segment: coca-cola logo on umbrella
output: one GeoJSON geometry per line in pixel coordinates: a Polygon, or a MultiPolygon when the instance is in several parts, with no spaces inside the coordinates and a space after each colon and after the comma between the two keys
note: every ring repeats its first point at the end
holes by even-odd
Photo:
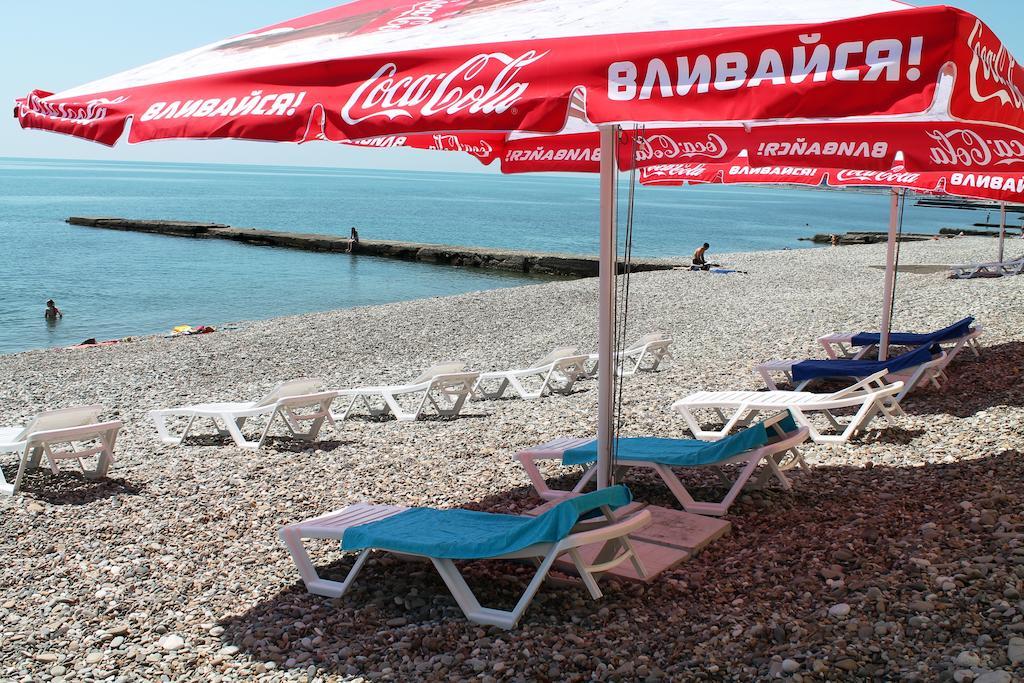
{"type": "Polygon", "coordinates": [[[984,136],[977,131],[967,128],[958,128],[950,130],[933,130],[926,133],[934,142],[929,151],[931,162],[939,166],[972,167],[1001,166],[1024,163],[1024,140],[984,136]]]}
{"type": "Polygon", "coordinates": [[[977,21],[968,38],[968,46],[973,54],[970,70],[970,86],[972,99],[980,103],[995,99],[1002,105],[1009,104],[1019,109],[1024,109],[1024,96],[1019,85],[1014,82],[1018,65],[1014,58],[994,35],[987,34],[981,21],[977,21]]]}
{"type": "Polygon", "coordinates": [[[909,172],[899,169],[895,169],[888,171],[854,170],[843,169],[836,172],[836,181],[850,183],[860,182],[871,183],[877,183],[885,185],[891,184],[914,183],[920,179],[920,174],[909,172]]]}
{"type": "Polygon", "coordinates": [[[639,161],[646,161],[657,159],[695,158],[700,157],[711,159],[721,159],[728,153],[728,146],[724,139],[717,134],[711,133],[704,138],[693,140],[677,141],[668,135],[656,134],[639,137],[636,156],[639,161]]]}
{"type": "Polygon", "coordinates": [[[531,83],[518,79],[522,71],[549,53],[530,50],[516,57],[500,52],[480,54],[470,58],[446,72],[399,76],[399,67],[394,63],[383,64],[376,73],[355,89],[341,110],[342,117],[350,125],[381,117],[391,120],[425,118],[442,114],[453,115],[462,112],[492,114],[503,114],[522,98],[531,83]]]}
{"type": "Polygon", "coordinates": [[[433,150],[446,151],[456,151],[465,152],[483,159],[491,158],[493,152],[493,147],[485,140],[479,140],[474,143],[462,140],[457,135],[451,134],[435,134],[433,137],[433,144],[429,147],[433,150]]]}

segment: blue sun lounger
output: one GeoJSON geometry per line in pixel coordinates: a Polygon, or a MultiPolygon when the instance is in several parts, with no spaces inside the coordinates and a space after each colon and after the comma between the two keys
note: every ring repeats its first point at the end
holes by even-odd
{"type": "Polygon", "coordinates": [[[941,382],[946,378],[943,370],[947,362],[947,354],[936,346],[919,348],[882,361],[846,359],[808,360],[777,360],[759,364],[756,369],[770,390],[778,390],[774,376],[781,373],[793,386],[795,391],[801,391],[811,382],[817,379],[834,378],[872,378],[887,383],[903,381],[903,388],[894,398],[898,402],[921,383],[931,383],[937,388],[941,388],[941,382]]]}
{"type": "Polygon", "coordinates": [[[282,528],[278,534],[289,550],[309,593],[338,598],[348,590],[373,550],[428,559],[433,563],[468,619],[476,623],[514,629],[558,557],[568,554],[594,600],[603,596],[594,576],[629,560],[641,577],[647,575],[627,536],[650,524],[650,513],[643,510],[618,520],[613,511],[630,503],[632,497],[626,486],[615,486],[568,499],[537,517],[519,516],[464,510],[445,510],[360,504],[282,528]],[[529,559],[538,561],[538,570],[512,611],[482,607],[455,565],[454,560],[529,559]],[[340,541],[342,551],[360,553],[343,583],[320,578],[303,544],[303,539],[328,539],[340,541]],[[586,563],[578,548],[597,543],[605,544],[591,564],[586,563]]]}
{"type": "MultiPolygon", "coordinates": [[[[655,438],[619,438],[615,463],[618,468],[641,467],[651,469],[657,473],[685,510],[697,514],[724,515],[761,464],[766,465],[754,484],[762,486],[770,475],[775,475],[785,490],[792,488],[783,471],[804,463],[797,447],[808,438],[809,430],[798,426],[789,412],[785,411],[714,442],[685,439],[655,438]],[[674,470],[678,468],[720,467],[729,464],[741,465],[738,476],[730,483],[728,493],[719,501],[699,501],[693,498],[674,470]]],[[[560,438],[532,449],[519,452],[517,456],[538,494],[549,501],[581,492],[596,474],[597,446],[596,439],[560,438]],[[563,465],[589,465],[582,477],[570,491],[551,489],[538,467],[538,461],[560,460],[563,465]]]]}
{"type": "MultiPolygon", "coordinates": [[[[940,345],[947,354],[947,364],[965,348],[969,347],[980,358],[980,344],[978,340],[984,329],[975,323],[975,319],[969,316],[944,328],[928,333],[905,333],[897,332],[890,335],[890,346],[917,348],[924,346],[940,345]]],[[[818,341],[823,347],[830,359],[846,358],[860,360],[875,354],[881,335],[877,333],[836,333],[819,337],[818,341]]]]}

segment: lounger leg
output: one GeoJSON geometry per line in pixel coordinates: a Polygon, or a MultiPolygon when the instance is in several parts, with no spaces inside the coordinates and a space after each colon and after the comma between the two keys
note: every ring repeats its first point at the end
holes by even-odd
{"type": "Polygon", "coordinates": [[[728,421],[726,421],[721,431],[723,436],[731,433],[739,423],[745,426],[751,422],[759,413],[758,411],[749,411],[747,404],[741,404],[728,421]],[[752,412],[750,416],[746,416],[746,412],[752,412]],[[745,416],[745,419],[741,420],[745,416]]]}
{"type": "Polygon", "coordinates": [[[301,440],[311,441],[316,439],[325,421],[330,419],[329,405],[331,401],[324,401],[319,404],[318,410],[313,414],[305,416],[297,414],[293,409],[286,407],[281,409],[281,415],[288,430],[293,438],[301,440]],[[300,425],[302,421],[310,421],[310,426],[303,431],[300,425]]]}
{"type": "Polygon", "coordinates": [[[762,367],[763,368],[758,368],[758,372],[762,378],[766,385],[768,389],[773,391],[777,389],[774,379],[770,370],[762,367]]]}
{"type": "MultiPolygon", "coordinates": [[[[258,449],[262,442],[262,439],[256,442],[248,441],[243,434],[237,421],[229,414],[221,414],[220,416],[225,425],[227,431],[239,448],[250,450],[258,449]]],[[[267,427],[269,430],[269,422],[267,427]]]]}
{"type": "Polygon", "coordinates": [[[587,469],[577,484],[573,487],[572,492],[575,493],[580,493],[597,474],[597,465],[595,464],[587,469]]]}
{"type": "MultiPolygon", "coordinates": [[[[786,453],[781,453],[776,456],[769,456],[764,459],[766,465],[763,470],[753,481],[756,488],[762,488],[772,473],[778,478],[784,489],[789,490],[791,486],[778,464],[776,457],[782,458],[786,453]]],[[[741,474],[725,499],[730,503],[740,493],[757,470],[758,462],[752,460],[741,469],[741,474]]]]}
{"type": "Polygon", "coordinates": [[[107,476],[110,466],[114,461],[114,451],[118,432],[115,428],[104,433],[102,437],[103,448],[99,455],[96,468],[90,472],[86,472],[86,476],[90,478],[103,478],[107,476]]]}
{"type": "Polygon", "coordinates": [[[546,501],[560,499],[567,495],[569,492],[554,490],[550,488],[540,471],[537,465],[537,461],[551,459],[546,456],[537,454],[520,453],[516,455],[539,496],[546,501]]]}
{"type": "Polygon", "coordinates": [[[175,437],[171,435],[166,423],[169,416],[161,411],[152,411],[148,414],[154,422],[161,442],[173,446],[180,446],[190,431],[197,416],[193,412],[189,417],[185,429],[179,437],[175,437]]]}
{"type": "Polygon", "coordinates": [[[28,452],[28,456],[27,467],[35,469],[41,466],[42,457],[44,454],[44,450],[42,446],[33,446],[28,452]]]}
{"type": "Polygon", "coordinates": [[[27,447],[20,452],[20,460],[18,470],[12,483],[7,483],[1,471],[0,474],[0,493],[8,495],[15,495],[18,491],[30,458],[30,453],[33,449],[27,447]]]}
{"type": "Polygon", "coordinates": [[[496,626],[507,629],[514,628],[534,597],[547,575],[557,556],[557,552],[553,549],[544,558],[522,596],[511,611],[506,611],[482,607],[477,599],[452,561],[447,559],[430,558],[467,618],[474,623],[496,626]]]}
{"type": "Polygon", "coordinates": [[[527,400],[537,399],[543,396],[547,385],[547,379],[544,380],[541,387],[538,391],[534,392],[529,391],[521,381],[516,377],[509,377],[506,381],[522,399],[527,400]]]}
{"type": "Polygon", "coordinates": [[[458,392],[456,400],[451,410],[453,416],[461,414],[461,411],[470,396],[470,391],[468,386],[458,392]]]}
{"type": "Polygon", "coordinates": [[[494,400],[502,397],[510,385],[509,378],[503,377],[499,382],[496,389],[488,390],[483,379],[478,379],[474,386],[472,391],[479,400],[494,400]]]}
{"type": "MultiPolygon", "coordinates": [[[[57,458],[54,454],[50,443],[45,443],[42,449],[47,461],[49,464],[51,472],[54,476],[58,476],[60,472],[57,458]]],[[[69,444],[72,453],[75,451],[74,444],[69,444]]],[[[81,466],[81,461],[79,460],[80,468],[81,466]]]]}
{"type": "Polygon", "coordinates": [[[670,490],[684,509],[688,512],[713,516],[721,516],[727,514],[730,507],[758,466],[758,460],[752,460],[742,467],[740,475],[720,503],[695,501],[690,495],[676,474],[668,467],[664,465],[656,465],[655,469],[670,490]]]}
{"type": "MultiPolygon", "coordinates": [[[[711,504],[700,504],[692,498],[683,484],[676,474],[667,465],[654,465],[655,470],[683,508],[685,510],[689,512],[698,512],[697,508],[711,504]]],[[[705,510],[698,513],[713,515],[725,513],[705,510]]]]}
{"type": "MultiPolygon", "coordinates": [[[[578,548],[572,548],[569,552],[571,558],[583,583],[589,592],[592,598],[596,600],[601,598],[603,594],[594,577],[588,569],[587,566],[579,552],[578,548]]],[[[601,554],[606,550],[602,547],[601,554]]]]}
{"type": "MultiPolygon", "coordinates": [[[[701,427],[694,414],[688,406],[681,406],[678,410],[686,423],[688,428],[694,437],[698,439],[719,440],[725,436],[725,432],[720,430],[716,431],[706,430],[701,427]]],[[[721,410],[715,409],[721,417],[723,423],[728,422],[721,410]]]]}
{"type": "Polygon", "coordinates": [[[422,409],[423,401],[421,400],[419,406],[415,412],[411,412],[405,411],[394,395],[389,392],[384,392],[382,397],[387,407],[387,411],[393,414],[398,421],[414,421],[419,418],[419,414],[422,409]]]}
{"type": "Polygon", "coordinates": [[[332,598],[340,597],[345,594],[361,570],[369,556],[371,550],[364,550],[360,553],[351,569],[343,582],[339,582],[321,578],[318,574],[302,542],[299,529],[280,529],[279,536],[287,547],[292,558],[308,591],[314,594],[332,598]]]}
{"type": "Polygon", "coordinates": [[[360,396],[367,410],[368,414],[375,417],[384,417],[391,413],[390,405],[389,407],[385,399],[384,406],[379,408],[372,404],[369,397],[365,396],[360,396]]]}

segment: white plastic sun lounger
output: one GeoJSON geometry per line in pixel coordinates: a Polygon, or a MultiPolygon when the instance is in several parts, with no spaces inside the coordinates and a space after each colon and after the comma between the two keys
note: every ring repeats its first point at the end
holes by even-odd
{"type": "Polygon", "coordinates": [[[201,404],[149,411],[149,416],[154,420],[161,442],[174,446],[181,445],[198,418],[210,418],[221,436],[230,435],[239,448],[253,450],[260,448],[277,418],[281,418],[293,438],[310,441],[317,437],[325,421],[336,427],[330,412],[330,406],[336,396],[336,391],[321,392],[322,380],[311,378],[302,378],[281,383],[261,399],[249,402],[226,402],[201,404]],[[241,430],[247,420],[259,416],[267,417],[267,422],[258,439],[254,441],[247,439],[241,430]],[[171,434],[167,423],[169,418],[184,418],[188,422],[179,437],[171,434]],[[305,422],[311,423],[303,432],[301,424],[305,422]]]}
{"type": "Polygon", "coordinates": [[[0,452],[16,452],[22,454],[14,482],[8,483],[0,470],[0,494],[12,495],[16,493],[27,468],[40,466],[41,457],[45,455],[51,470],[55,475],[59,473],[59,460],[76,459],[87,478],[104,478],[114,460],[114,449],[118,433],[122,426],[121,421],[97,422],[104,406],[94,405],[49,411],[38,414],[24,427],[0,428],[0,452]],[[95,468],[87,469],[82,459],[95,455],[99,457],[95,468]]]}
{"type": "Polygon", "coordinates": [[[1019,275],[1024,274],[1024,256],[1015,259],[998,262],[953,266],[950,277],[954,279],[965,279],[1019,275]]]}
{"type": "Polygon", "coordinates": [[[279,536],[287,547],[309,592],[331,598],[344,596],[374,549],[407,557],[429,559],[434,565],[467,618],[472,622],[513,629],[528,607],[557,558],[568,553],[593,599],[603,597],[595,576],[630,560],[640,577],[647,575],[627,535],[650,524],[650,513],[644,510],[617,520],[611,507],[630,502],[626,487],[616,486],[569,500],[559,505],[574,507],[530,518],[462,510],[438,510],[359,504],[280,529],[279,536]],[[537,571],[513,609],[507,611],[482,606],[453,562],[462,559],[512,560],[525,559],[537,562],[537,571]],[[303,539],[324,539],[340,541],[342,549],[359,553],[346,578],[341,582],[324,579],[319,576],[303,544],[303,539]],[[551,524],[551,514],[567,517],[568,521],[542,539],[532,530],[551,524]],[[605,544],[592,563],[586,562],[579,551],[580,547],[597,543],[605,544]],[[472,523],[471,548],[460,547],[459,527],[467,521],[472,523]],[[589,511],[600,511],[603,516],[591,521],[581,521],[581,517],[589,511]],[[349,538],[357,534],[361,535],[350,545],[349,538]]]}
{"type": "MultiPolygon", "coordinates": [[[[615,463],[617,471],[631,466],[651,469],[660,477],[686,512],[715,516],[725,515],[761,464],[765,465],[753,483],[755,487],[763,486],[772,474],[786,491],[793,487],[783,472],[797,466],[807,469],[806,464],[797,447],[808,438],[809,430],[805,427],[799,427],[787,413],[782,413],[716,442],[696,442],[679,439],[620,439],[620,454],[615,463]],[[719,502],[695,500],[673,468],[719,467],[732,464],[741,465],[735,480],[722,479],[729,491],[719,502]],[[677,450],[677,444],[690,451],[690,457],[676,457],[671,451],[677,450]],[[639,442],[635,453],[629,453],[630,442],[639,442]],[[761,430],[759,434],[749,430],[761,430]]],[[[596,475],[597,465],[585,460],[572,463],[590,465],[577,483],[570,491],[551,489],[538,467],[540,461],[560,460],[565,465],[567,454],[577,449],[593,449],[596,440],[587,438],[559,438],[534,448],[522,451],[516,455],[539,496],[546,500],[555,500],[581,492],[596,475]]]]}
{"type": "Polygon", "coordinates": [[[873,419],[880,415],[892,426],[894,417],[905,415],[895,396],[902,391],[903,383],[898,381],[888,384],[882,380],[888,371],[883,370],[848,387],[830,394],[795,391],[738,391],[698,392],[672,403],[672,409],[683,417],[695,438],[705,440],[720,440],[736,429],[748,426],[762,413],[788,410],[797,423],[807,428],[812,442],[823,444],[839,444],[848,442],[854,435],[867,429],[873,419]],[[719,429],[704,429],[698,418],[699,411],[713,411],[724,425],[719,429]],[[837,433],[823,433],[810,418],[810,413],[821,413],[837,433]],[[844,424],[834,411],[856,407],[856,413],[844,424]]]}
{"type": "MultiPolygon", "coordinates": [[[[668,349],[673,341],[672,337],[663,333],[651,333],[643,336],[628,347],[615,354],[617,365],[617,371],[620,376],[628,377],[636,374],[641,371],[657,371],[663,361],[671,359],[672,355],[668,349]]],[[[597,375],[599,369],[597,363],[599,355],[595,353],[588,356],[587,377],[593,377],[597,375]]]]}
{"type": "Polygon", "coordinates": [[[360,403],[373,417],[383,417],[393,414],[398,421],[414,421],[431,413],[444,417],[456,417],[467,400],[480,373],[468,371],[466,365],[460,362],[447,362],[432,366],[407,385],[370,386],[338,391],[336,395],[350,399],[344,412],[337,419],[346,420],[360,403]],[[409,407],[402,404],[405,399],[409,407]]]}
{"type": "MultiPolygon", "coordinates": [[[[900,403],[909,393],[922,384],[930,384],[940,390],[947,377],[943,371],[947,363],[947,356],[945,352],[941,352],[930,360],[898,372],[889,372],[878,379],[887,384],[902,382],[902,388],[893,398],[900,403]]],[[[776,360],[759,364],[754,371],[761,376],[769,390],[774,391],[778,390],[774,376],[781,375],[794,387],[794,391],[800,392],[815,379],[810,379],[794,383],[793,378],[793,367],[803,360],[776,360]]],[[[850,377],[857,379],[859,375],[846,373],[837,366],[837,371],[832,377],[850,377]]],[[[857,363],[861,361],[838,359],[833,363],[857,363]]]]}
{"type": "MultiPolygon", "coordinates": [[[[829,358],[836,359],[861,359],[877,352],[878,344],[866,344],[860,347],[853,343],[858,333],[843,332],[820,336],[817,341],[821,344],[829,358]]],[[[984,333],[984,328],[978,324],[973,324],[967,334],[941,341],[936,343],[946,352],[946,366],[965,348],[970,348],[977,358],[981,358],[981,345],[978,339],[984,333]]]]}
{"type": "Polygon", "coordinates": [[[496,399],[502,397],[510,387],[523,399],[538,399],[549,393],[569,394],[577,380],[586,376],[585,364],[589,356],[578,354],[576,347],[560,347],[531,364],[528,368],[481,373],[474,388],[475,397],[482,399],[496,399]],[[528,383],[536,388],[531,388],[528,383]]]}

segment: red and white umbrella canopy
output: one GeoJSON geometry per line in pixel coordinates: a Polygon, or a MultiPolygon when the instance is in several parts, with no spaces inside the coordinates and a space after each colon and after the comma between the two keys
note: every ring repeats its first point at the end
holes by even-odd
{"type": "Polygon", "coordinates": [[[912,171],[901,165],[885,171],[783,166],[752,166],[743,156],[730,164],[670,164],[646,167],[640,170],[640,183],[649,186],[678,186],[697,183],[797,185],[819,186],[824,185],[835,188],[854,187],[899,188],[925,193],[946,194],[975,199],[987,199],[1024,205],[1024,173],[962,172],[926,172],[912,171]]]}
{"type": "MultiPolygon", "coordinates": [[[[289,142],[321,140],[386,146],[399,145],[470,152],[487,162],[501,157],[503,170],[601,170],[601,280],[599,286],[599,364],[612,367],[615,255],[614,156],[632,165],[730,161],[746,148],[752,164],[887,170],[901,151],[909,167],[931,170],[1007,169],[1024,163],[1024,72],[984,22],[950,7],[916,8],[891,0],[501,0],[358,0],[349,4],[255,31],[56,94],[35,91],[15,104],[22,127],[50,130],[113,145],[128,131],[129,142],[174,138],[235,138],[289,142]],[[618,138],[612,124],[643,126],[618,138]]],[[[611,465],[612,373],[604,371],[598,389],[599,486],[607,483],[611,465]]],[[[892,292],[892,253],[889,249],[885,301],[892,292]]],[[[888,328],[888,306],[883,310],[883,350],[888,328]]]]}
{"type": "MultiPolygon", "coordinates": [[[[914,8],[892,0],[773,0],[733,0],[713,3],[702,0],[358,0],[350,4],[264,28],[55,94],[37,91],[16,103],[21,126],[57,131],[113,145],[130,126],[129,142],[171,138],[234,138],[294,142],[317,140],[350,141],[398,135],[406,139],[372,142],[469,151],[486,161],[501,157],[511,169],[538,143],[505,134],[512,131],[573,134],[581,149],[597,149],[596,124],[641,123],[664,145],[685,150],[709,144],[724,162],[746,147],[754,164],[820,165],[885,170],[902,150],[913,168],[983,168],[1024,162],[1024,72],[988,27],[971,15],[949,7],[914,8]],[[720,127],[694,137],[694,130],[672,130],[679,122],[720,127]]],[[[661,156],[650,163],[701,161],[661,156]]],[[[569,158],[578,167],[595,165],[569,158]]]]}

